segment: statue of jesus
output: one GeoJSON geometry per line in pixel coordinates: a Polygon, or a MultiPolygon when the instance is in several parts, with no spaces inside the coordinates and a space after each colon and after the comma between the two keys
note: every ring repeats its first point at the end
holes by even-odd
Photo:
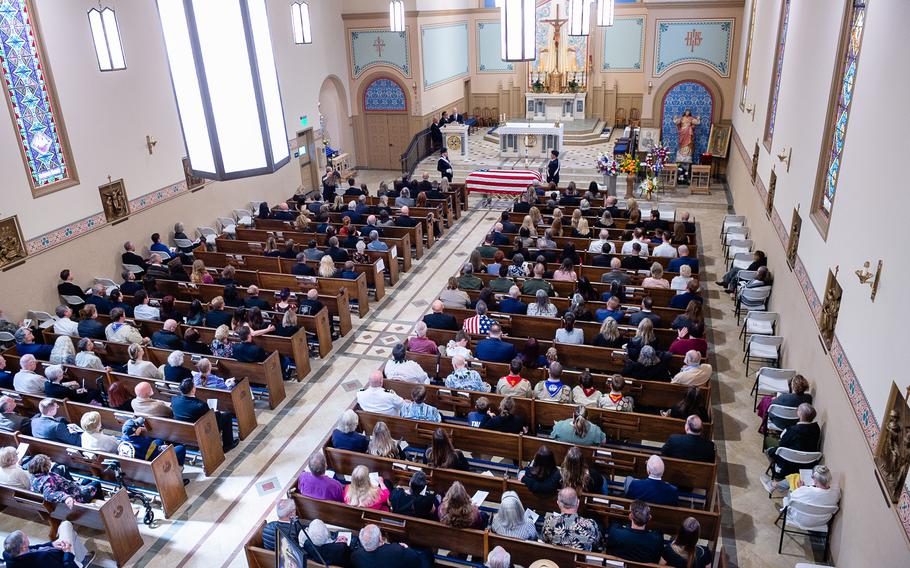
{"type": "Polygon", "coordinates": [[[695,145],[695,126],[700,125],[700,117],[693,117],[690,109],[686,109],[681,117],[673,116],[673,123],[677,126],[678,134],[678,141],[679,147],[676,160],[678,162],[692,163],[695,145]]]}

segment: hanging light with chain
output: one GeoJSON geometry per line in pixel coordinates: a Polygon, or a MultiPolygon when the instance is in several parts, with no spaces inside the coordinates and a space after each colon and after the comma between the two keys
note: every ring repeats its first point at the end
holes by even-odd
{"type": "Polygon", "coordinates": [[[500,9],[501,17],[501,60],[509,62],[532,61],[536,59],[536,0],[502,0],[500,9]]]}
{"type": "Polygon", "coordinates": [[[597,0],[596,11],[596,26],[607,27],[612,26],[614,22],[615,0],[597,0]]]}
{"type": "Polygon", "coordinates": [[[390,17],[390,30],[393,32],[405,32],[405,19],[404,4],[403,0],[391,0],[389,9],[390,17]]]}

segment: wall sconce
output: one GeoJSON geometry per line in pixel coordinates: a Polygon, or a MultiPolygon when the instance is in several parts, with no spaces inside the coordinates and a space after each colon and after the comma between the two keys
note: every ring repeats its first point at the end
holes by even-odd
{"type": "Polygon", "coordinates": [[[157,144],[157,140],[156,140],[149,135],[146,135],[146,144],[148,151],[149,154],[152,155],[154,150],[154,148],[157,144]]]}
{"type": "Polygon", "coordinates": [[[653,88],[653,84],[650,80],[648,83],[648,94],[651,94],[653,88]]]}
{"type": "Polygon", "coordinates": [[[789,172],[792,154],[792,147],[782,147],[780,151],[777,156],[780,162],[786,164],[786,171],[789,172]]]}
{"type": "Polygon", "coordinates": [[[877,267],[874,273],[870,270],[870,261],[864,262],[863,268],[855,271],[861,285],[869,284],[872,288],[871,295],[871,299],[874,303],[876,297],[880,280],[880,276],[883,268],[883,260],[879,260],[877,267]]]}

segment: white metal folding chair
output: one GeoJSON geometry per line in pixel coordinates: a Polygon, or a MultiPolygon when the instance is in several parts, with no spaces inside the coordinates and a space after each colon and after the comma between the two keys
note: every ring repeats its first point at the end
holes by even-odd
{"type": "Polygon", "coordinates": [[[221,232],[231,238],[236,238],[236,222],[233,218],[223,217],[219,217],[215,220],[217,220],[218,226],[221,232]]]}
{"type": "Polygon", "coordinates": [[[15,338],[13,334],[9,332],[0,332],[0,345],[5,346],[3,347],[9,346],[15,343],[15,338]]]}
{"type": "Polygon", "coordinates": [[[140,266],[132,264],[123,263],[122,265],[124,269],[134,274],[139,274],[145,271],[140,266]]]}
{"type": "Polygon", "coordinates": [[[749,231],[748,227],[740,226],[730,227],[730,229],[724,233],[722,240],[723,250],[724,248],[725,259],[729,257],[728,249],[732,241],[737,240],[745,239],[749,237],[749,231]]]}
{"type": "MultiPolygon", "coordinates": [[[[752,251],[753,241],[750,239],[737,239],[730,241],[727,251],[727,258],[733,257],[734,259],[739,255],[748,255],[751,264],[752,256],[752,251]]],[[[740,257],[741,260],[744,257],[740,257]]]]}
{"type": "Polygon", "coordinates": [[[783,342],[783,336],[753,335],[747,344],[744,359],[746,366],[746,374],[748,377],[751,362],[757,360],[765,363],[769,366],[778,367],[780,358],[780,352],[783,342]]]}
{"type": "Polygon", "coordinates": [[[782,393],[789,392],[789,384],[791,379],[797,374],[796,370],[790,369],[779,369],[768,367],[761,367],[756,374],[756,378],[752,388],[754,395],[753,411],[757,408],[757,399],[759,395],[774,395],[778,393],[782,393]]]}
{"type": "Polygon", "coordinates": [[[218,232],[214,229],[210,227],[197,227],[197,231],[198,235],[202,238],[208,247],[214,247],[218,232]]]}
{"type": "Polygon", "coordinates": [[[250,201],[249,206],[250,206],[250,210],[254,215],[258,213],[260,206],[265,201],[250,201]]]}
{"type": "MultiPolygon", "coordinates": [[[[782,547],[785,533],[820,538],[824,540],[824,551],[822,561],[827,562],[829,554],[830,534],[830,528],[834,517],[840,508],[836,505],[830,506],[819,505],[791,499],[781,511],[777,521],[782,521],[778,553],[782,554],[782,547]]],[[[821,566],[817,565],[797,564],[796,568],[803,566],[821,566]]]]}
{"type": "Polygon", "coordinates": [[[745,225],[746,220],[745,216],[739,215],[725,215],[722,224],[720,235],[722,236],[732,227],[740,227],[745,225]]]}
{"type": "Polygon", "coordinates": [[[741,315],[743,311],[767,311],[767,303],[771,293],[772,286],[763,286],[756,288],[751,288],[743,287],[738,291],[734,310],[737,318],[737,324],[739,325],[741,315]]]}
{"type": "Polygon", "coordinates": [[[252,216],[249,210],[243,209],[234,209],[233,212],[236,220],[236,224],[248,226],[252,226],[252,216]]]}
{"type": "Polygon", "coordinates": [[[75,311],[79,309],[86,302],[78,296],[68,295],[60,295],[61,299],[71,308],[75,311]]]}
{"type": "Polygon", "coordinates": [[[767,439],[769,435],[779,436],[783,431],[787,427],[798,422],[798,407],[794,407],[775,404],[771,404],[767,411],[767,418],[765,431],[763,439],[763,447],[765,447],[767,439]]]}
{"type": "Polygon", "coordinates": [[[47,329],[53,326],[57,320],[57,317],[45,311],[35,310],[29,310],[27,313],[27,318],[37,321],[39,329],[47,329]]]}
{"type": "Polygon", "coordinates": [[[175,238],[174,240],[175,246],[179,249],[193,248],[194,244],[192,240],[186,239],[179,239],[175,238]]]}
{"type": "Polygon", "coordinates": [[[752,335],[775,335],[777,322],[779,321],[780,316],[777,312],[755,311],[749,311],[743,321],[743,325],[741,329],[740,336],[743,340],[743,350],[745,350],[748,338],[752,335]]]}

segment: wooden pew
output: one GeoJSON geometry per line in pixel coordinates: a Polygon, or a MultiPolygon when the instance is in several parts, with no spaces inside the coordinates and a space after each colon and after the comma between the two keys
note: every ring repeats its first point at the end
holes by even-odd
{"type": "MultiPolygon", "coordinates": [[[[316,288],[319,293],[319,301],[325,305],[330,315],[338,319],[340,334],[345,336],[352,328],[350,313],[348,289],[343,287],[331,293],[325,292],[320,289],[319,280],[314,284],[304,279],[298,280],[299,286],[292,289],[291,293],[305,292],[312,288],[316,288]]],[[[166,295],[171,295],[176,298],[185,300],[198,299],[204,303],[209,303],[213,299],[224,294],[224,286],[216,284],[200,284],[194,286],[188,283],[161,279],[156,281],[158,291],[166,295]]],[[[239,298],[244,300],[247,296],[246,287],[252,284],[258,285],[258,273],[240,270],[236,272],[240,278],[246,278],[249,282],[237,288],[239,298]]],[[[276,301],[276,290],[260,289],[259,297],[273,305],[276,301]]]]}
{"type": "MultiPolygon", "coordinates": [[[[501,313],[491,310],[487,315],[501,324],[504,332],[514,336],[542,338],[551,338],[555,336],[556,330],[562,327],[562,319],[526,315],[501,313]]],[[[586,343],[591,344],[600,332],[601,322],[575,321],[575,327],[583,330],[586,343]]],[[[661,349],[666,350],[678,336],[678,331],[667,328],[655,328],[654,331],[661,349]]],[[[476,315],[476,311],[466,309],[446,308],[444,312],[455,317],[458,324],[463,325],[464,320],[476,315]]],[[[620,331],[622,335],[630,339],[635,335],[636,329],[631,326],[621,326],[620,331]]]]}
{"type": "MultiPolygon", "coordinates": [[[[624,394],[634,398],[635,406],[653,409],[668,409],[684,398],[689,387],[670,383],[625,378],[624,394]]],[[[442,381],[454,370],[451,358],[408,352],[407,358],[416,362],[427,372],[431,379],[442,381]]],[[[475,360],[468,362],[469,366],[478,372],[485,382],[489,383],[494,393],[498,379],[510,373],[509,364],[475,360]]],[[[545,368],[523,369],[521,375],[533,385],[546,379],[548,374],[545,368]]],[[[611,375],[596,373],[592,373],[593,384],[605,394],[609,392],[611,375]]],[[[564,370],[561,378],[564,383],[571,387],[578,385],[581,372],[573,370],[564,370]]],[[[711,388],[709,382],[699,388],[710,417],[710,404],[711,388]]]]}
{"type": "MultiPolygon", "coordinates": [[[[297,260],[282,259],[249,252],[242,252],[248,245],[257,243],[250,241],[228,240],[220,240],[220,253],[208,253],[202,255],[207,261],[207,266],[222,268],[229,264],[248,270],[261,272],[291,275],[291,267],[297,260]],[[234,262],[227,258],[228,253],[234,255],[234,262]],[[242,255],[238,260],[237,255],[242,255]]],[[[385,283],[383,274],[375,262],[370,264],[364,264],[354,263],[354,271],[364,276],[366,283],[374,286],[377,301],[385,295],[385,283]]],[[[307,264],[317,269],[319,262],[309,260],[307,264]]],[[[335,263],[336,269],[344,267],[344,263],[335,263]]],[[[294,246],[297,251],[303,250],[304,246],[294,246]]]]}
{"type": "MultiPolygon", "coordinates": [[[[358,311],[359,317],[364,318],[369,310],[369,298],[365,278],[361,273],[356,280],[351,280],[336,278],[316,278],[320,291],[337,294],[342,288],[348,290],[351,298],[357,300],[358,311]]],[[[307,277],[299,277],[291,275],[261,272],[257,272],[261,288],[279,290],[286,288],[293,290],[305,291],[312,287],[312,280],[307,284],[307,277]]]]}
{"type": "MultiPolygon", "coordinates": [[[[498,536],[488,530],[466,529],[454,529],[439,522],[386,512],[354,507],[340,503],[308,498],[292,490],[289,495],[295,500],[299,516],[309,519],[320,519],[329,524],[356,530],[368,524],[376,524],[391,542],[404,542],[412,547],[432,550],[443,549],[462,555],[470,555],[477,562],[483,562],[494,546],[500,545],[508,550],[514,564],[528,566],[534,561],[543,558],[550,559],[562,567],[582,567],[586,558],[598,559],[592,566],[602,566],[605,560],[618,561],[615,557],[596,553],[579,551],[568,548],[498,536]]],[[[622,566],[629,568],[657,568],[656,564],[623,561],[622,566]]]]}
{"type": "MultiPolygon", "coordinates": [[[[398,269],[396,259],[402,261],[402,270],[406,272],[411,269],[412,261],[410,253],[411,247],[409,234],[401,237],[390,237],[384,233],[380,240],[388,245],[389,251],[366,251],[373,259],[382,258],[390,272],[390,279],[392,286],[398,282],[398,269]]],[[[320,249],[325,249],[329,240],[324,233],[289,231],[275,231],[238,227],[236,231],[236,238],[240,240],[265,243],[269,236],[291,238],[300,243],[307,243],[311,240],[316,240],[320,249]]],[[[345,249],[349,251],[354,249],[345,249]]]]}
{"type": "MultiPolygon", "coordinates": [[[[370,433],[377,422],[385,422],[394,438],[405,441],[416,447],[428,447],[435,429],[440,427],[447,432],[456,448],[463,451],[514,460],[521,464],[530,462],[541,445],[547,445],[552,451],[557,463],[561,463],[572,444],[535,436],[504,433],[452,423],[433,423],[368,412],[357,409],[360,429],[370,433]]],[[[613,476],[633,475],[640,477],[646,476],[646,462],[649,456],[660,451],[636,450],[619,447],[578,446],[586,460],[597,465],[604,475],[613,476]]],[[[714,487],[716,476],[716,463],[711,463],[665,458],[666,470],[663,479],[676,485],[706,491],[714,487]]],[[[505,470],[513,467],[504,463],[505,470]]]]}
{"type": "Polygon", "coordinates": [[[177,461],[173,446],[169,447],[150,462],[95,450],[91,451],[61,443],[19,434],[11,434],[0,431],[0,444],[16,446],[20,443],[29,444],[27,455],[45,454],[54,462],[65,465],[72,470],[84,473],[108,483],[116,484],[115,476],[102,465],[103,461],[110,459],[119,462],[125,478],[132,485],[145,488],[156,492],[160,500],[166,518],[170,518],[187,499],[186,491],[183,483],[181,469],[177,461]]]}
{"type": "Polygon", "coordinates": [[[266,521],[262,520],[258,528],[244,546],[244,551],[247,561],[248,568],[275,568],[276,551],[264,549],[262,535],[262,531],[266,524],[266,521]]]}
{"type": "MultiPolygon", "coordinates": [[[[414,227],[401,227],[391,226],[383,227],[384,236],[389,236],[399,238],[404,236],[408,236],[417,259],[423,258],[424,248],[423,228],[419,223],[414,227]]],[[[280,221],[269,219],[264,220],[260,219],[254,219],[254,223],[252,228],[268,230],[283,231],[289,231],[293,230],[293,225],[289,222],[280,221]]],[[[360,229],[366,225],[354,225],[360,229]]],[[[407,253],[407,250],[403,250],[402,253],[407,253]]]]}
{"type": "MultiPolygon", "coordinates": [[[[218,409],[233,413],[237,420],[240,440],[249,436],[258,425],[248,379],[242,377],[231,391],[201,387],[196,388],[196,398],[205,401],[209,399],[214,399],[218,401],[218,409]]],[[[107,387],[114,382],[120,383],[133,397],[136,385],[142,382],[148,382],[154,385],[156,390],[154,398],[169,403],[172,397],[180,395],[178,384],[160,380],[151,380],[118,373],[111,372],[106,375],[107,387]]]]}
{"type": "Polygon", "coordinates": [[[124,566],[143,544],[127,493],[124,489],[118,490],[106,501],[89,504],[74,503],[72,510],[62,503],[46,502],[41,494],[0,484],[0,505],[6,513],[20,516],[27,520],[35,520],[36,517],[49,526],[49,540],[57,540],[59,524],[64,521],[71,521],[75,527],[84,527],[103,532],[103,539],[109,543],[114,558],[118,566],[124,566]]]}

